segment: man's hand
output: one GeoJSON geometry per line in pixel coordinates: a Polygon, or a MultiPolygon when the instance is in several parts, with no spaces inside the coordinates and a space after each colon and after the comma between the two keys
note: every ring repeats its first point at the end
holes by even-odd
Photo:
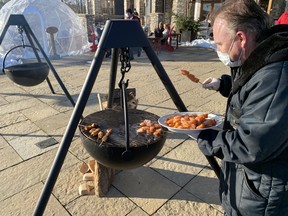
{"type": "Polygon", "coordinates": [[[220,79],[210,77],[208,78],[203,82],[202,87],[206,89],[218,91],[216,90],[219,90],[220,86],[220,79]]]}

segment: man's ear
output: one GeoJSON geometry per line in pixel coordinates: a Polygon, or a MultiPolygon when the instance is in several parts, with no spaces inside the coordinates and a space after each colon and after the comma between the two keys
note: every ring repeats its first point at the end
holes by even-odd
{"type": "Polygon", "coordinates": [[[247,37],[248,37],[247,33],[242,31],[239,31],[235,34],[239,37],[240,43],[242,48],[246,48],[247,46],[247,37]]]}

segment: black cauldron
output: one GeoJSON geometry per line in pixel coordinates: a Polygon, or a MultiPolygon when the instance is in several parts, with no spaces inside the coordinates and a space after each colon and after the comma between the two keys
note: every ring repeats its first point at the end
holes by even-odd
{"type": "Polygon", "coordinates": [[[43,82],[47,77],[49,73],[49,68],[47,64],[45,63],[24,63],[26,64],[21,64],[8,67],[6,67],[4,72],[7,76],[8,78],[14,82],[19,85],[26,86],[34,86],[39,84],[43,82]]]}
{"type": "MultiPolygon", "coordinates": [[[[5,73],[8,77],[8,78],[14,82],[19,85],[26,86],[33,86],[37,85],[41,83],[48,77],[49,71],[49,67],[47,63],[38,62],[32,63],[27,63],[15,65],[7,67],[5,67],[5,61],[7,56],[9,52],[16,48],[22,47],[24,46],[16,46],[7,52],[3,60],[3,73],[5,73]]],[[[29,45],[25,45],[25,47],[32,47],[29,45]]]]}
{"type": "Polygon", "coordinates": [[[141,122],[146,119],[157,122],[159,118],[157,115],[144,111],[132,109],[128,110],[129,122],[129,157],[124,156],[127,151],[125,144],[125,123],[123,115],[123,110],[113,110],[108,109],[102,111],[96,112],[89,115],[83,119],[79,126],[80,134],[84,147],[92,157],[104,166],[116,169],[130,169],[140,167],[154,158],[161,150],[166,140],[166,129],[162,128],[163,132],[161,136],[154,138],[144,135],[139,135],[135,132],[141,122]],[[101,144],[101,140],[98,140],[90,135],[89,132],[84,130],[84,125],[90,125],[95,122],[104,131],[109,128],[112,128],[112,132],[109,136],[109,140],[101,144]]]}

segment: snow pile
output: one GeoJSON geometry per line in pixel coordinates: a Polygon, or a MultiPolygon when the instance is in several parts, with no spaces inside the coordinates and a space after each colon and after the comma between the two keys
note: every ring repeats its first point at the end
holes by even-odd
{"type": "Polygon", "coordinates": [[[212,40],[208,39],[198,39],[194,40],[190,42],[186,42],[181,44],[181,46],[193,46],[197,47],[208,48],[216,50],[217,49],[217,45],[212,40]]]}

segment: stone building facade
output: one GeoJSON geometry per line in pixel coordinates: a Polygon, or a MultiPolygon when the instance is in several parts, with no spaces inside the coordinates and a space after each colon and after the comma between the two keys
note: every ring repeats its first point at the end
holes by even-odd
{"type": "Polygon", "coordinates": [[[142,26],[146,26],[148,29],[148,31],[153,31],[158,25],[160,21],[174,25],[175,18],[175,14],[180,15],[194,16],[194,20],[203,19],[203,10],[206,14],[207,10],[213,10],[215,4],[219,4],[225,0],[122,0],[86,0],[86,8],[87,14],[95,15],[95,22],[104,23],[106,19],[111,19],[115,18],[124,19],[126,9],[129,8],[136,9],[140,17],[142,26]]]}
{"type": "Polygon", "coordinates": [[[138,12],[143,26],[147,26],[150,31],[151,31],[157,27],[160,21],[171,24],[173,27],[175,20],[175,15],[193,16],[195,20],[203,20],[206,14],[213,10],[215,6],[220,6],[224,0],[124,0],[124,9],[129,8],[135,8],[138,12]]]}
{"type": "MultiPolygon", "coordinates": [[[[225,0],[86,0],[86,13],[89,15],[93,15],[96,23],[104,23],[108,19],[123,19],[125,15],[125,10],[128,8],[136,9],[140,17],[142,26],[146,26],[148,29],[148,31],[153,31],[158,25],[160,21],[174,25],[175,19],[175,15],[180,15],[193,16],[195,20],[203,20],[207,14],[213,10],[221,5],[225,0]]],[[[273,8],[271,15],[277,19],[282,12],[281,10],[277,10],[277,6],[285,10],[285,3],[287,4],[288,0],[273,0],[273,8]],[[281,6],[283,2],[284,6],[281,6]]],[[[272,2],[272,0],[254,0],[259,4],[266,10],[268,2],[272,2]]]]}

